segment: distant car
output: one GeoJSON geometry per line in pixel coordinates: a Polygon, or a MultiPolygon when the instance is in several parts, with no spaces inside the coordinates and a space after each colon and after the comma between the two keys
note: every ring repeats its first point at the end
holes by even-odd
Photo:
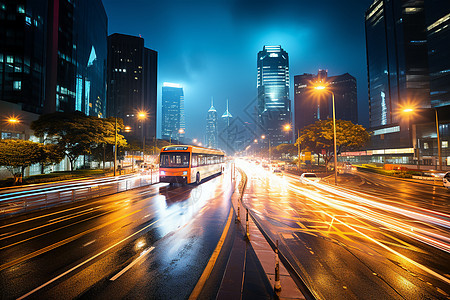
{"type": "Polygon", "coordinates": [[[273,171],[273,175],[274,174],[278,176],[283,176],[283,174],[280,169],[274,169],[273,171]]]}
{"type": "Polygon", "coordinates": [[[303,173],[300,177],[300,182],[304,184],[310,184],[314,182],[319,182],[320,180],[320,178],[314,173],[303,173]]]}
{"type": "Polygon", "coordinates": [[[448,172],[444,175],[443,180],[443,186],[449,189],[450,191],[450,172],[448,172]]]}

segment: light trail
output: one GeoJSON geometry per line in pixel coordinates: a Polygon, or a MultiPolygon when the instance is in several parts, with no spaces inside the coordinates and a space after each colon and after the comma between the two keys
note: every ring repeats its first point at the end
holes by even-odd
{"type": "MultiPolygon", "coordinates": [[[[385,199],[340,187],[319,183],[311,183],[310,186],[316,187],[317,191],[306,186],[298,186],[297,180],[290,176],[290,180],[278,178],[286,183],[289,189],[305,197],[332,208],[343,212],[349,215],[364,219],[397,233],[411,238],[440,250],[450,253],[450,235],[448,230],[450,227],[450,215],[444,213],[422,208],[404,205],[404,207],[400,207],[385,203],[385,199]]],[[[249,165],[246,164],[245,169],[249,170],[255,178],[262,180],[268,172],[262,172],[262,168],[249,165]]]]}

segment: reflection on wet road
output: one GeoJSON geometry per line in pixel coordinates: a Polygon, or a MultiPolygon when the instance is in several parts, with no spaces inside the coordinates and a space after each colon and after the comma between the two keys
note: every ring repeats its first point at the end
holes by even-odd
{"type": "Polygon", "coordinates": [[[158,184],[109,196],[0,220],[0,284],[2,288],[2,300],[23,297],[68,299],[76,297],[87,298],[136,298],[143,294],[150,298],[187,298],[193,289],[216,245],[225,224],[230,208],[231,187],[229,177],[225,174],[206,181],[198,186],[170,187],[166,184],[158,184]]]}
{"type": "MultiPolygon", "coordinates": [[[[409,185],[407,193],[401,194],[405,186],[390,182],[388,178],[383,193],[370,192],[339,187],[322,183],[300,184],[297,176],[285,174],[281,177],[272,174],[255,165],[243,161],[239,163],[250,179],[244,200],[254,213],[273,240],[279,240],[281,244],[280,249],[319,298],[332,299],[350,298],[365,299],[387,299],[448,298],[450,293],[450,269],[448,265],[450,258],[450,216],[448,206],[448,194],[443,188],[421,185],[409,185]],[[424,204],[423,195],[434,194],[436,205],[424,204]],[[386,197],[384,193],[393,195],[404,195],[397,201],[392,197],[386,197]]],[[[379,184],[383,181],[377,178],[379,184]]]]}

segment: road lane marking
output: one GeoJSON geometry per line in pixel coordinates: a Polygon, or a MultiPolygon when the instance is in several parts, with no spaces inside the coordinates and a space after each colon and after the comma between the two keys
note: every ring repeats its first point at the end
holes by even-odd
{"type": "Polygon", "coordinates": [[[213,252],[202,274],[190,296],[189,300],[197,299],[211,273],[220,252],[224,242],[230,226],[233,212],[233,207],[231,207],[227,222],[223,232],[214,251],[213,252]]]}
{"type": "Polygon", "coordinates": [[[24,295],[16,299],[19,300],[23,299],[34,293],[50,284],[55,281],[87,263],[101,255],[117,246],[127,240],[158,222],[160,220],[157,220],[148,225],[136,232],[123,239],[100,252],[81,263],[73,267],[65,272],[50,280],[40,286],[36,288],[24,295]]]}
{"type": "Polygon", "coordinates": [[[73,241],[84,235],[107,226],[120,220],[136,213],[142,210],[142,209],[136,211],[120,217],[87,230],[78,234],[55,243],[43,248],[30,253],[19,258],[4,264],[0,266],[0,271],[20,263],[54,249],[73,241]]]}
{"type": "MultiPolygon", "coordinates": [[[[373,242],[392,253],[404,259],[415,266],[421,269],[429,274],[434,276],[448,284],[450,284],[450,280],[438,273],[419,263],[402,254],[371,237],[365,234],[351,226],[343,222],[338,219],[335,219],[336,221],[353,230],[358,233],[362,236],[373,242]]],[[[330,215],[324,212],[327,215],[331,217],[330,215]]]]}
{"type": "Polygon", "coordinates": [[[95,242],[97,240],[95,239],[91,241],[84,244],[83,247],[85,247],[95,242]]]}
{"type": "Polygon", "coordinates": [[[110,281],[114,281],[122,275],[132,267],[139,261],[142,259],[152,251],[155,247],[150,247],[142,252],[139,256],[138,258],[137,258],[126,267],[110,279],[110,281]]]}

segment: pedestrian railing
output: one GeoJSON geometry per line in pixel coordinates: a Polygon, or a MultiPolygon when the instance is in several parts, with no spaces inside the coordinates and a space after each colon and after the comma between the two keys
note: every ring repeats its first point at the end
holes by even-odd
{"type": "Polygon", "coordinates": [[[255,225],[266,240],[274,252],[275,258],[275,281],[274,290],[277,291],[281,290],[279,268],[278,261],[280,260],[288,271],[294,281],[302,292],[306,299],[318,299],[314,295],[314,293],[311,289],[305,282],[306,282],[290,262],[287,255],[289,251],[285,253],[278,246],[278,240],[274,241],[264,229],[253,213],[242,201],[247,183],[247,176],[243,170],[239,168],[237,168],[241,176],[240,182],[238,186],[239,194],[237,201],[236,222],[241,222],[240,214],[241,206],[244,211],[245,209],[246,222],[245,226],[247,239],[250,239],[249,218],[250,217],[255,225]]]}
{"type": "Polygon", "coordinates": [[[125,191],[153,184],[158,182],[159,178],[157,170],[150,170],[134,176],[119,177],[115,177],[93,180],[86,183],[78,183],[71,186],[44,188],[39,188],[29,191],[23,191],[0,195],[0,217],[22,212],[35,210],[53,206],[95,198],[125,191]]]}

